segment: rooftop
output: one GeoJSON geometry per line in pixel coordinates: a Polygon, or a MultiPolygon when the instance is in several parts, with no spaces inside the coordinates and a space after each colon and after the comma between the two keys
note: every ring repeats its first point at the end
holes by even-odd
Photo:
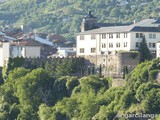
{"type": "Polygon", "coordinates": [[[23,40],[17,40],[13,42],[11,42],[11,45],[14,46],[39,46],[43,45],[38,42],[30,39],[25,40],[21,39],[23,40]]]}
{"type": "Polygon", "coordinates": [[[154,24],[160,24],[158,21],[159,20],[151,19],[147,19],[142,21],[141,21],[137,23],[125,26],[118,26],[106,27],[102,27],[95,29],[90,30],[79,33],[79,35],[84,34],[89,34],[104,33],[117,33],[121,32],[119,33],[124,32],[160,32],[160,27],[159,27],[156,25],[154,24]]]}

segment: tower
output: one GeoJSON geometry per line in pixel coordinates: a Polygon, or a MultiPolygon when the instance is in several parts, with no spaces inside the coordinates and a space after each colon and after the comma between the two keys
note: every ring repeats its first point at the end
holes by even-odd
{"type": "Polygon", "coordinates": [[[83,18],[81,25],[81,32],[82,32],[96,28],[96,17],[94,17],[91,13],[91,11],[89,11],[89,13],[85,16],[83,18]]]}

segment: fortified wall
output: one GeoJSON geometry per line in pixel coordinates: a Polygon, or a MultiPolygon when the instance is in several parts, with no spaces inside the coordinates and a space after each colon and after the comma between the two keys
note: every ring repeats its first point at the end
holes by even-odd
{"type": "Polygon", "coordinates": [[[140,60],[140,53],[135,51],[127,52],[122,51],[118,52],[112,53],[108,55],[86,56],[84,56],[85,59],[90,61],[91,64],[92,62],[95,66],[99,67],[101,64],[102,68],[102,71],[104,76],[108,76],[107,75],[116,77],[116,76],[118,77],[122,75],[125,67],[125,70],[126,68],[128,72],[130,72],[139,64],[140,60]]]}
{"type": "Polygon", "coordinates": [[[92,68],[92,69],[94,68],[95,73],[96,73],[100,72],[100,68],[101,68],[101,72],[103,76],[108,76],[112,77],[116,79],[117,78],[122,78],[124,74],[124,68],[127,73],[128,73],[132,71],[139,63],[140,59],[140,54],[137,52],[117,52],[107,55],[88,56],[75,57],[69,58],[25,58],[23,62],[24,62],[23,66],[26,68],[33,68],[44,67],[45,63],[48,62],[49,64],[54,61],[60,61],[64,59],[70,59],[75,58],[81,60],[79,61],[81,65],[81,66],[85,72],[85,75],[87,75],[89,74],[88,70],[92,68]],[[81,64],[82,63],[84,64],[81,64]]]}

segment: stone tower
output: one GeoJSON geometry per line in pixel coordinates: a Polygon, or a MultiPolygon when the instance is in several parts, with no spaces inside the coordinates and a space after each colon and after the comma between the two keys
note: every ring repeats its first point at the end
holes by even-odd
{"type": "Polygon", "coordinates": [[[96,28],[96,17],[94,17],[91,13],[91,11],[89,11],[89,13],[85,16],[83,18],[81,25],[81,32],[82,32],[96,28]]]}

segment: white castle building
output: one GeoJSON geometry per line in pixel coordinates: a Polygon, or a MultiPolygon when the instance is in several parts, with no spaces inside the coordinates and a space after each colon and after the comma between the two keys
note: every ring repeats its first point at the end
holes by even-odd
{"type": "Polygon", "coordinates": [[[159,40],[160,42],[160,20],[152,19],[148,19],[129,25],[122,26],[102,27],[96,28],[96,25],[92,27],[89,28],[93,28],[89,30],[84,27],[87,27],[92,25],[88,25],[91,21],[93,26],[93,22],[92,22],[95,17],[92,16],[90,12],[89,14],[85,16],[82,22],[82,26],[81,31],[77,36],[77,52],[77,56],[100,55],[107,55],[113,52],[118,51],[127,51],[138,50],[142,41],[143,36],[145,37],[148,47],[150,51],[155,53],[156,51],[156,44],[159,40]],[[90,22],[90,18],[92,19],[90,22]]]}

